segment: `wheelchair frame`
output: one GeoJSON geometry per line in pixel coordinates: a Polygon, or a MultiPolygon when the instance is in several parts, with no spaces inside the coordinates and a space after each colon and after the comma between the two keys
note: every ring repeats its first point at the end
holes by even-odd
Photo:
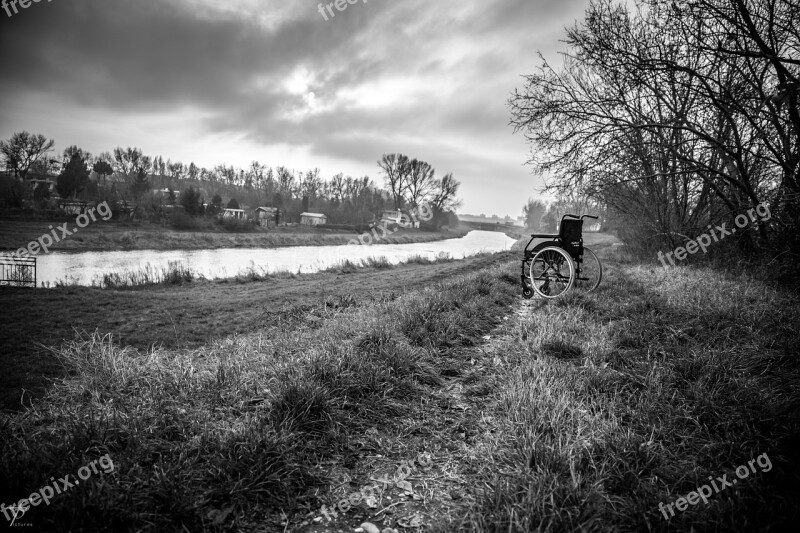
{"type": "Polygon", "coordinates": [[[582,231],[584,217],[597,220],[596,216],[567,214],[562,217],[558,234],[533,234],[525,247],[521,267],[521,280],[523,288],[523,297],[532,299],[534,292],[545,298],[555,298],[564,294],[570,290],[576,281],[585,282],[593,282],[593,286],[589,287],[589,291],[594,290],[599,284],[602,277],[602,266],[594,253],[584,245],[582,231]],[[596,263],[598,271],[596,280],[584,276],[584,255],[587,250],[596,263]],[[565,289],[557,294],[552,294],[549,288],[551,283],[564,283],[565,289]],[[534,278],[534,268],[540,260],[546,271],[534,278]],[[535,239],[548,239],[532,247],[531,245],[535,239]],[[568,271],[567,277],[561,272],[564,266],[568,271]],[[543,282],[540,288],[537,282],[543,282]]]}

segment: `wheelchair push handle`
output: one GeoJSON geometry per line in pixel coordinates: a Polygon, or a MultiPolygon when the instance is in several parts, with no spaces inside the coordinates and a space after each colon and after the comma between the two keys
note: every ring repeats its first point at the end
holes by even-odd
{"type": "Polygon", "coordinates": [[[562,218],[562,219],[567,218],[573,218],[582,220],[584,218],[591,218],[597,220],[598,218],[597,216],[589,215],[584,215],[580,216],[572,214],[565,214],[562,218]]]}

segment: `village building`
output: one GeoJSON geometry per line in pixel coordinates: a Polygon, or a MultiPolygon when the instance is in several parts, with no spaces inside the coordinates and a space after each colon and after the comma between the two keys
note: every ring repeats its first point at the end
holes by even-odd
{"type": "Polygon", "coordinates": [[[301,220],[301,224],[304,225],[314,226],[327,223],[327,216],[323,214],[305,212],[300,214],[301,220]]]}
{"type": "Polygon", "coordinates": [[[56,181],[49,179],[31,179],[29,181],[30,187],[34,190],[41,185],[47,188],[48,191],[52,194],[56,194],[56,181]]]}
{"type": "Polygon", "coordinates": [[[380,221],[380,225],[398,225],[407,228],[411,227],[415,228],[419,228],[419,222],[406,213],[404,213],[400,210],[388,210],[383,212],[380,221]]]}
{"type": "Polygon", "coordinates": [[[245,211],[242,209],[237,209],[225,208],[222,214],[222,218],[225,220],[245,220],[245,211]]]}
{"type": "Polygon", "coordinates": [[[280,210],[275,207],[258,207],[255,211],[257,221],[259,225],[268,228],[277,226],[280,222],[280,210]]]}

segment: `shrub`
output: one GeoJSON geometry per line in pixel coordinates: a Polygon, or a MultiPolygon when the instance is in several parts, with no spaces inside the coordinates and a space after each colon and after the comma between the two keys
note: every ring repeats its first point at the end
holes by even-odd
{"type": "Polygon", "coordinates": [[[176,210],[172,215],[171,220],[171,224],[174,229],[183,230],[193,230],[198,229],[199,225],[196,219],[192,217],[184,211],[176,210]]]}
{"type": "Polygon", "coordinates": [[[379,257],[370,257],[366,259],[366,265],[372,268],[380,270],[391,269],[393,266],[384,255],[379,257]]]}
{"type": "Polygon", "coordinates": [[[254,227],[254,223],[250,221],[246,220],[240,220],[228,218],[229,219],[223,219],[222,224],[224,228],[228,231],[235,232],[240,232],[251,231],[254,227]]]}

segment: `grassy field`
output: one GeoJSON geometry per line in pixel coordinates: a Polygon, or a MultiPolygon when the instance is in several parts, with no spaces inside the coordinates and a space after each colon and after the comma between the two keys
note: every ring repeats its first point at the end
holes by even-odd
{"type": "MultiPolygon", "coordinates": [[[[436,273],[427,265],[407,265],[409,279],[430,276],[425,283],[380,293],[359,287],[370,279],[391,278],[403,270],[366,271],[318,280],[332,292],[310,308],[287,313],[287,321],[226,318],[214,337],[147,350],[109,341],[107,326],[66,343],[56,354],[68,370],[32,408],[3,414],[0,433],[0,501],[8,504],[107,455],[114,463],[113,473],[100,472],[26,513],[22,520],[39,528],[63,531],[352,531],[365,521],[406,531],[781,531],[796,523],[800,498],[800,376],[797,296],[743,276],[731,277],[700,268],[665,268],[631,263],[608,246],[599,253],[606,268],[604,284],[592,294],[576,290],[558,301],[521,300],[515,252],[437,266],[455,269],[436,273]],[[735,468],[762,457],[745,479],[667,518],[660,509],[717,478],[736,479],[735,468]]],[[[242,285],[257,294],[269,281],[242,285]]],[[[166,290],[162,302],[184,298],[166,290]]]]}
{"type": "Polygon", "coordinates": [[[6,370],[0,374],[0,409],[15,410],[41,396],[52,379],[63,375],[63,367],[54,353],[63,341],[96,333],[112,335],[115,343],[145,351],[155,346],[171,349],[193,349],[219,338],[251,332],[270,325],[296,324],[298,320],[320,320],[342,304],[355,305],[390,297],[484,267],[497,259],[491,256],[480,255],[461,261],[443,261],[432,264],[417,260],[393,267],[376,260],[372,267],[358,268],[349,265],[313,275],[275,274],[255,282],[248,278],[195,282],[178,285],[156,285],[118,290],[104,290],[86,287],[67,287],[45,290],[2,288],[4,306],[0,306],[0,360],[6,370]]]}
{"type": "MultiPolygon", "coordinates": [[[[247,232],[232,232],[211,223],[206,231],[182,231],[147,223],[134,223],[98,220],[75,234],[65,238],[51,247],[52,251],[71,252],[130,250],[156,250],[238,248],[334,245],[345,244],[358,235],[354,232],[341,232],[297,226],[266,229],[257,227],[247,232]]],[[[58,227],[65,221],[43,220],[3,220],[0,224],[0,250],[13,251],[50,232],[50,226],[58,227]]],[[[428,232],[417,230],[399,230],[381,239],[378,244],[402,244],[433,241],[460,237],[468,233],[467,229],[457,228],[447,232],[428,232]]],[[[66,228],[71,231],[76,226],[72,220],[66,228]]]]}

